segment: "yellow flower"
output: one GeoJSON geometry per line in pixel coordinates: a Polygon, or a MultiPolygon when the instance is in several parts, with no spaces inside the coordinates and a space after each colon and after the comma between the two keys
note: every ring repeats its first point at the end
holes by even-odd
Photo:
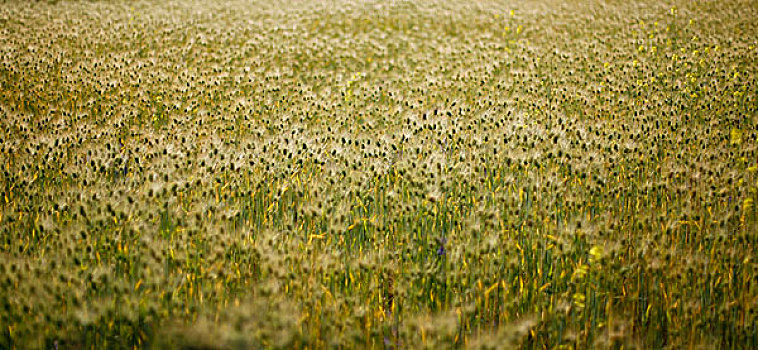
{"type": "Polygon", "coordinates": [[[730,140],[731,138],[730,144],[734,145],[738,145],[741,144],[742,139],[741,137],[742,133],[739,129],[735,128],[732,128],[730,135],[730,140]]]}

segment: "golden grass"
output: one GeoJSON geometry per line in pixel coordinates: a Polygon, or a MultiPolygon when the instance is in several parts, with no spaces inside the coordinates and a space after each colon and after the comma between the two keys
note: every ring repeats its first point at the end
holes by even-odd
{"type": "Polygon", "coordinates": [[[688,2],[628,1],[517,1],[336,1],[297,1],[285,6],[273,1],[49,2],[9,1],[0,7],[0,348],[505,348],[758,348],[756,256],[757,142],[758,5],[751,1],[688,2]]]}

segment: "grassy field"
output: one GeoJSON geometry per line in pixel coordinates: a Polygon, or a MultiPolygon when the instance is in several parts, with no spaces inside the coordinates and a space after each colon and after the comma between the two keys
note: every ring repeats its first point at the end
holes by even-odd
{"type": "Polygon", "coordinates": [[[0,349],[203,348],[567,349],[586,348],[758,348],[758,3],[754,1],[326,1],[277,2],[107,1],[1,2],[0,12],[0,349]]]}

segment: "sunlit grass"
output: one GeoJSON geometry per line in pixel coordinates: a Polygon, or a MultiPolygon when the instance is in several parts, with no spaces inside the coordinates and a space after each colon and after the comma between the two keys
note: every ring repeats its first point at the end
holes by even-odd
{"type": "Polygon", "coordinates": [[[758,342],[756,271],[758,165],[756,120],[758,8],[748,1],[575,3],[456,1],[363,2],[341,1],[304,1],[283,7],[277,2],[8,2],[0,10],[0,348],[456,348],[757,348],[758,342]]]}

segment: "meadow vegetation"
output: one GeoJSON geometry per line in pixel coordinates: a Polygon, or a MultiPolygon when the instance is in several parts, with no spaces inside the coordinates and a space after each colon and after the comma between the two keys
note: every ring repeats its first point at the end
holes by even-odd
{"type": "Polygon", "coordinates": [[[0,349],[54,348],[431,348],[758,348],[758,308],[758,148],[758,4],[754,1],[353,1],[197,1],[5,1],[0,8],[0,349]]]}

